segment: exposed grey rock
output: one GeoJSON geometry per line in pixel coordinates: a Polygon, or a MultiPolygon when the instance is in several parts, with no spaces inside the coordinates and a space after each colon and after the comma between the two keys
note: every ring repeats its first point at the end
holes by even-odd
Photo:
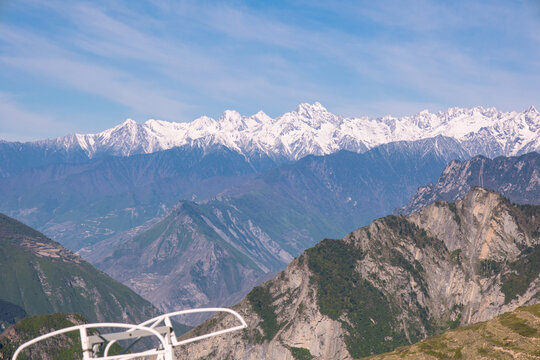
{"type": "MultiPolygon", "coordinates": [[[[368,226],[358,229],[342,240],[351,251],[359,251],[363,255],[356,258],[355,272],[384,295],[390,306],[392,332],[404,334],[403,344],[411,343],[449,327],[482,321],[524,305],[540,302],[540,284],[538,260],[534,260],[540,245],[540,207],[513,205],[499,194],[480,188],[475,188],[455,204],[437,202],[408,217],[392,216],[376,220],[368,226]],[[519,282],[525,285],[520,291],[510,291],[509,287],[519,282]]],[[[353,325],[355,309],[361,310],[363,305],[343,313],[336,321],[322,313],[318,294],[321,284],[317,283],[313,268],[309,265],[314,253],[311,248],[290,264],[284,271],[262,286],[268,293],[277,321],[278,330],[268,340],[261,336],[265,334],[264,323],[248,297],[235,306],[248,322],[248,330],[192,344],[188,347],[177,349],[178,358],[203,359],[293,359],[290,347],[302,347],[309,350],[314,359],[352,359],[350,341],[362,342],[362,338],[351,338],[348,325],[353,325]]],[[[191,334],[232,324],[232,317],[217,316],[204,323],[191,334]]],[[[327,249],[326,257],[332,259],[331,247],[326,246],[330,240],[325,240],[314,248],[327,249]]],[[[370,320],[375,329],[384,316],[375,312],[370,320]]],[[[377,342],[390,343],[395,340],[382,332],[377,342]]],[[[350,283],[354,289],[359,283],[350,283]]]]}

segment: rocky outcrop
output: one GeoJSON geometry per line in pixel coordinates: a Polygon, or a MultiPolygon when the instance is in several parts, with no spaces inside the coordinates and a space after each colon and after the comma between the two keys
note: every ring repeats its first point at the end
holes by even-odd
{"type": "MultiPolygon", "coordinates": [[[[305,252],[276,277],[253,290],[236,308],[246,319],[249,326],[246,330],[177,349],[178,358],[203,359],[294,359],[300,354],[316,359],[349,359],[390,351],[398,346],[414,343],[428,336],[459,326],[484,321],[520,306],[540,302],[540,207],[513,205],[499,194],[480,188],[474,188],[461,200],[454,203],[437,202],[409,216],[387,216],[355,231],[342,240],[325,240],[305,252]]],[[[232,320],[226,317],[214,317],[192,331],[196,333],[222,326],[232,320]]]]}
{"type": "MultiPolygon", "coordinates": [[[[178,358],[201,358],[208,357],[218,359],[232,358],[237,359],[275,359],[294,360],[293,351],[309,351],[312,355],[327,359],[350,359],[344,340],[344,332],[339,321],[334,320],[320,312],[317,305],[317,292],[310,280],[311,272],[304,254],[294,261],[274,279],[255,289],[234,308],[247,320],[248,327],[242,334],[226,335],[215,341],[194,343],[184,349],[178,349],[178,358]]],[[[228,327],[236,325],[235,319],[225,314],[212,319],[194,330],[195,334],[208,332],[213,326],[228,327]]]]}
{"type": "Polygon", "coordinates": [[[453,202],[463,197],[473,186],[479,186],[499,192],[515,203],[540,205],[540,153],[532,152],[524,155],[512,157],[498,157],[493,160],[482,156],[478,156],[466,161],[455,160],[450,162],[444,170],[436,183],[419,188],[408,204],[400,212],[407,214],[419,209],[437,200],[453,202]]]}

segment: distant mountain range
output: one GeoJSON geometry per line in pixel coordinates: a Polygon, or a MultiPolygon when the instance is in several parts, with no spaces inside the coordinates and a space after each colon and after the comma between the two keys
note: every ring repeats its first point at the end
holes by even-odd
{"type": "MultiPolygon", "coordinates": [[[[226,190],[231,189],[258,174],[266,170],[268,179],[290,169],[301,168],[303,163],[284,164],[276,172],[276,163],[269,161],[248,161],[240,154],[225,147],[217,145],[206,149],[201,148],[181,147],[149,154],[143,154],[126,157],[106,157],[94,159],[84,163],[72,163],[52,164],[27,170],[5,178],[0,178],[0,210],[5,213],[37,228],[72,250],[76,250],[112,236],[119,231],[127,230],[162,215],[180,200],[190,200],[201,201],[211,199],[226,190]]],[[[414,142],[399,142],[382,145],[366,153],[343,156],[338,169],[327,169],[335,173],[324,174],[325,168],[309,170],[318,173],[319,183],[326,177],[340,181],[350,181],[347,174],[357,172],[358,165],[366,175],[366,180],[362,182],[364,174],[356,173],[359,180],[365,186],[379,186],[370,184],[374,172],[391,183],[403,175],[417,181],[407,182],[408,191],[395,193],[397,202],[390,196],[389,200],[395,207],[404,205],[417,187],[434,181],[447,162],[453,159],[467,159],[467,153],[457,141],[449,138],[438,137],[414,142]],[[388,165],[395,169],[388,172],[378,170],[388,165]],[[411,167],[413,158],[423,161],[411,167]],[[400,167],[410,172],[405,175],[400,174],[400,167]],[[423,166],[421,171],[414,166],[423,166]]],[[[352,204],[357,201],[356,211],[368,210],[354,195],[354,188],[339,202],[347,200],[352,204]]],[[[301,190],[308,199],[312,197],[308,188],[301,190]]],[[[302,188],[302,184],[297,184],[295,191],[302,188]]],[[[385,213],[376,213],[369,220],[385,213]]],[[[333,206],[322,202],[321,207],[333,206]]],[[[273,189],[274,195],[280,189],[273,189]]]]}
{"type": "Polygon", "coordinates": [[[182,199],[201,200],[210,198],[227,188],[244,180],[244,176],[259,172],[238,153],[216,145],[211,149],[181,147],[151,154],[144,154],[127,157],[104,157],[81,163],[70,163],[52,164],[27,170],[5,178],[0,178],[0,211],[31,225],[73,250],[113,235],[116,231],[129,229],[164,213],[169,208],[182,199]]]}
{"type": "Polygon", "coordinates": [[[540,153],[533,152],[524,155],[512,157],[498,157],[493,160],[479,155],[467,161],[454,160],[448,164],[436,183],[419,188],[408,204],[400,212],[407,213],[416,211],[433,202],[439,200],[454,202],[464,196],[473,186],[479,186],[499,192],[514,202],[522,204],[531,204],[540,205],[540,153]]]}
{"type": "MultiPolygon", "coordinates": [[[[399,346],[417,342],[428,336],[460,326],[487,320],[518,307],[540,301],[540,205],[514,205],[496,193],[477,187],[456,203],[436,202],[407,217],[391,215],[374,221],[368,226],[356,230],[341,240],[326,239],[306,251],[273,279],[255,288],[235,308],[247,320],[248,328],[245,332],[199,342],[176,350],[179,358],[202,359],[313,359],[352,359],[390,351],[399,346]]],[[[193,335],[232,325],[232,317],[217,315],[193,330],[193,335]]],[[[529,329],[516,320],[514,329],[529,329]]],[[[512,346],[512,341],[498,346],[512,346]]]]}
{"type": "Polygon", "coordinates": [[[209,148],[218,145],[223,146],[242,155],[248,160],[265,159],[279,162],[297,160],[307,155],[324,155],[343,150],[361,153],[382,144],[398,141],[413,141],[442,135],[456,139],[471,156],[480,155],[491,157],[502,155],[518,155],[540,149],[540,113],[533,107],[521,112],[502,112],[492,108],[451,108],[443,112],[430,113],[426,110],[415,115],[398,118],[387,116],[379,118],[357,117],[350,118],[332,114],[319,103],[309,104],[303,103],[294,110],[272,119],[261,111],[251,116],[243,116],[235,111],[225,111],[218,120],[204,116],[188,123],[178,123],[155,120],[149,120],[141,125],[130,119],[115,127],[96,134],[73,134],[54,139],[23,143],[0,142],[0,176],[8,176],[27,168],[54,163],[77,162],[103,156],[129,156],[135,154],[150,153],[182,146],[209,148]]]}
{"type": "Polygon", "coordinates": [[[406,203],[418,186],[435,180],[450,159],[463,158],[467,155],[456,140],[440,137],[410,142],[400,142],[382,145],[362,154],[344,151],[325,156],[308,156],[292,164],[283,165],[252,177],[209,200],[197,202],[181,201],[163,219],[104,240],[79,252],[96,266],[134,289],[164,310],[172,310],[186,307],[231,304],[240,299],[258,282],[286,266],[292,259],[324,237],[342,237],[350,231],[392,211],[395,207],[406,203]]]}
{"type": "MultiPolygon", "coordinates": [[[[154,120],[141,124],[130,121],[98,134],[76,135],[27,143],[0,142],[0,211],[38,229],[68,248],[77,251],[107,273],[127,284],[161,308],[168,310],[187,306],[220,305],[235,303],[253,286],[285,267],[287,263],[324,237],[342,237],[350,231],[407,204],[418,187],[435,182],[449,162],[457,166],[480,153],[494,184],[511,198],[527,189],[515,181],[528,177],[533,183],[538,162],[525,162],[513,178],[510,166],[506,177],[497,180],[497,173],[507,165],[490,168],[489,158],[499,155],[516,155],[540,149],[540,113],[533,108],[520,112],[506,112],[478,107],[467,109],[454,108],[435,114],[425,111],[413,116],[398,118],[345,118],[330,113],[321,104],[300,104],[297,109],[273,119],[261,112],[247,118],[229,110],[217,120],[204,117],[189,123],[172,123],[154,120]]],[[[454,193],[463,196],[476,183],[469,181],[454,193]]],[[[450,181],[455,185],[470,172],[465,168],[450,181]]],[[[422,206],[438,198],[427,195],[417,202],[422,206]]],[[[519,200],[526,201],[536,190],[535,186],[519,200]]],[[[470,167],[473,180],[475,166],[470,167]]]]}

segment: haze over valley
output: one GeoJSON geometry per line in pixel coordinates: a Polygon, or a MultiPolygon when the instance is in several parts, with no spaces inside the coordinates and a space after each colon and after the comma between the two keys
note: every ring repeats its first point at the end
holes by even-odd
{"type": "Polygon", "coordinates": [[[436,1],[432,0],[223,2],[215,1],[42,1],[0,2],[0,360],[39,359],[159,359],[325,360],[374,359],[538,359],[540,343],[540,76],[540,6],[534,1],[436,1]]]}

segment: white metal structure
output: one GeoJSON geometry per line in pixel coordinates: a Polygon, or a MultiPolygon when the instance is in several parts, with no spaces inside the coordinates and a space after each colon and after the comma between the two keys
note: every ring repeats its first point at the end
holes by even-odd
{"type": "Polygon", "coordinates": [[[140,356],[158,355],[158,359],[168,360],[172,360],[172,349],[169,349],[169,356],[165,339],[157,330],[138,325],[123,324],[117,323],[95,323],[93,324],[86,324],[74,326],[51,332],[47,334],[40,336],[21,345],[14,353],[12,360],[16,360],[21,351],[33,344],[58,335],[78,330],[80,332],[83,360],[93,359],[110,360],[124,360],[140,356]],[[162,349],[154,349],[134,354],[122,355],[98,357],[94,357],[94,349],[90,344],[87,329],[92,328],[120,328],[138,330],[157,337],[161,345],[162,349]]]}
{"type": "Polygon", "coordinates": [[[21,351],[30,346],[43,340],[62,334],[78,330],[80,332],[83,360],[127,360],[145,356],[156,356],[156,360],[174,360],[173,348],[207,338],[246,328],[247,324],[241,316],[233,310],[225,308],[204,308],[200,309],[193,309],[180,311],[164,314],[146,321],[138,325],[114,323],[99,323],[74,326],[55,331],[38,337],[21,345],[16,351],[12,360],[16,360],[21,351]],[[199,336],[181,340],[176,337],[170,318],[176,316],[204,312],[224,312],[232,314],[240,321],[239,325],[199,336]],[[131,354],[125,354],[108,356],[108,353],[111,347],[116,341],[133,339],[137,342],[141,337],[154,336],[160,341],[158,348],[131,354]],[[87,328],[118,328],[129,329],[123,332],[98,335],[88,335],[87,328]],[[100,345],[108,341],[102,358],[97,355],[100,345]],[[164,326],[158,327],[162,322],[164,326]]]}

